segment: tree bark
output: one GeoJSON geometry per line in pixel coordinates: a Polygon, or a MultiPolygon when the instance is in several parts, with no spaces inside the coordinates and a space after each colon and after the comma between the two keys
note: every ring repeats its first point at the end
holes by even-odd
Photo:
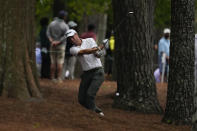
{"type": "Polygon", "coordinates": [[[22,100],[27,99],[33,97],[42,98],[41,94],[38,88],[39,86],[36,72],[35,59],[35,35],[34,37],[35,30],[34,26],[35,2],[34,0],[7,0],[5,1],[1,1],[0,4],[1,8],[0,9],[0,18],[1,16],[0,23],[0,95],[6,97],[12,97],[17,98],[22,100]]]}
{"type": "Polygon", "coordinates": [[[195,11],[195,31],[197,34],[197,8],[195,11]]]}
{"type": "Polygon", "coordinates": [[[155,80],[153,74],[153,47],[152,40],[153,18],[153,0],[125,0],[120,2],[119,0],[113,0],[114,17],[115,25],[115,39],[116,43],[115,50],[115,60],[117,68],[117,84],[120,96],[115,98],[114,105],[116,107],[128,110],[134,110],[146,113],[162,113],[162,109],[158,102],[156,90],[155,80]],[[135,13],[132,15],[128,15],[131,10],[135,13]]]}
{"type": "Polygon", "coordinates": [[[179,124],[190,124],[192,115],[194,112],[194,97],[193,99],[194,93],[194,62],[195,58],[194,53],[194,37],[195,39],[194,32],[194,0],[172,0],[171,3],[172,10],[171,14],[172,30],[171,36],[170,55],[170,63],[169,67],[170,67],[168,88],[167,97],[167,101],[166,105],[165,114],[162,121],[170,124],[172,123],[179,124]]]}

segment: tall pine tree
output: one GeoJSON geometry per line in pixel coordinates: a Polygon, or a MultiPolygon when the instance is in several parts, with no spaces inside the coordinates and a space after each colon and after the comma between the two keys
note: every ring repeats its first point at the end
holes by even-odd
{"type": "Polygon", "coordinates": [[[191,123],[192,114],[194,113],[194,59],[195,61],[194,54],[194,37],[195,39],[194,32],[194,0],[171,0],[171,24],[172,24],[170,52],[169,79],[167,96],[167,100],[165,112],[163,119],[164,122],[169,123],[184,124],[191,123]]]}
{"type": "Polygon", "coordinates": [[[147,113],[161,113],[162,111],[161,107],[159,104],[157,97],[155,81],[153,74],[153,46],[152,42],[153,22],[153,4],[154,6],[153,0],[127,0],[121,1],[117,0],[113,0],[114,20],[115,21],[114,28],[116,28],[115,37],[116,44],[115,47],[115,59],[117,70],[117,83],[118,89],[120,96],[115,98],[114,105],[116,107],[129,110],[134,110],[147,113]],[[131,10],[135,14],[128,14],[131,10]]]}
{"type": "Polygon", "coordinates": [[[1,8],[0,9],[0,18],[1,16],[0,23],[0,94],[1,96],[18,98],[24,100],[33,97],[41,98],[42,97],[39,90],[39,86],[37,76],[35,62],[35,35],[34,37],[35,31],[34,27],[35,1],[33,0],[9,0],[3,1],[1,0],[0,3],[1,8]]]}

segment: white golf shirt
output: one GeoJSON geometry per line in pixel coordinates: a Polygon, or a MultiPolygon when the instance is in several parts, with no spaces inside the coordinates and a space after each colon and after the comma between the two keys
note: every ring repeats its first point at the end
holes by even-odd
{"type": "MultiPolygon", "coordinates": [[[[78,56],[80,62],[82,66],[83,71],[87,71],[98,67],[102,67],[102,64],[100,58],[95,57],[95,55],[93,54],[86,54],[78,56]]],[[[74,46],[70,48],[70,53],[73,55],[77,56],[79,51],[85,49],[89,49],[95,47],[97,47],[97,45],[94,39],[92,38],[88,38],[86,39],[82,39],[82,43],[81,46],[74,46]]]]}

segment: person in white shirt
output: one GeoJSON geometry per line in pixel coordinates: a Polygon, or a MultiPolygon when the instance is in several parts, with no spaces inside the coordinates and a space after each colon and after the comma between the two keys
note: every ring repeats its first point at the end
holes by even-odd
{"type": "Polygon", "coordinates": [[[101,109],[100,109],[96,106],[95,101],[96,94],[104,80],[104,72],[100,58],[98,58],[97,51],[99,51],[103,49],[104,47],[104,45],[97,46],[97,45],[94,39],[93,38],[81,39],[79,37],[76,31],[72,29],[71,29],[66,32],[67,39],[72,43],[73,43],[73,47],[70,48],[70,53],[73,55],[78,56],[80,62],[82,67],[83,73],[81,77],[81,81],[78,94],[78,100],[80,104],[86,108],[98,113],[102,116],[104,116],[104,115],[101,109]]]}

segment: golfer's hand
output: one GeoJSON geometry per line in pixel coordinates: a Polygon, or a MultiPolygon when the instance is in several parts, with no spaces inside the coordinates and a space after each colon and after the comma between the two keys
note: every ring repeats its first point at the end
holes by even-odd
{"type": "Polygon", "coordinates": [[[102,57],[104,54],[105,53],[101,50],[99,50],[95,52],[94,55],[98,58],[102,57]]]}
{"type": "Polygon", "coordinates": [[[100,47],[99,48],[102,50],[104,47],[104,45],[102,44],[98,46],[100,47]]]}
{"type": "Polygon", "coordinates": [[[104,48],[108,49],[109,47],[109,41],[110,40],[107,39],[103,40],[103,44],[104,48]]]}
{"type": "Polygon", "coordinates": [[[101,57],[100,52],[101,51],[97,51],[94,53],[95,57],[100,58],[101,57]]]}

